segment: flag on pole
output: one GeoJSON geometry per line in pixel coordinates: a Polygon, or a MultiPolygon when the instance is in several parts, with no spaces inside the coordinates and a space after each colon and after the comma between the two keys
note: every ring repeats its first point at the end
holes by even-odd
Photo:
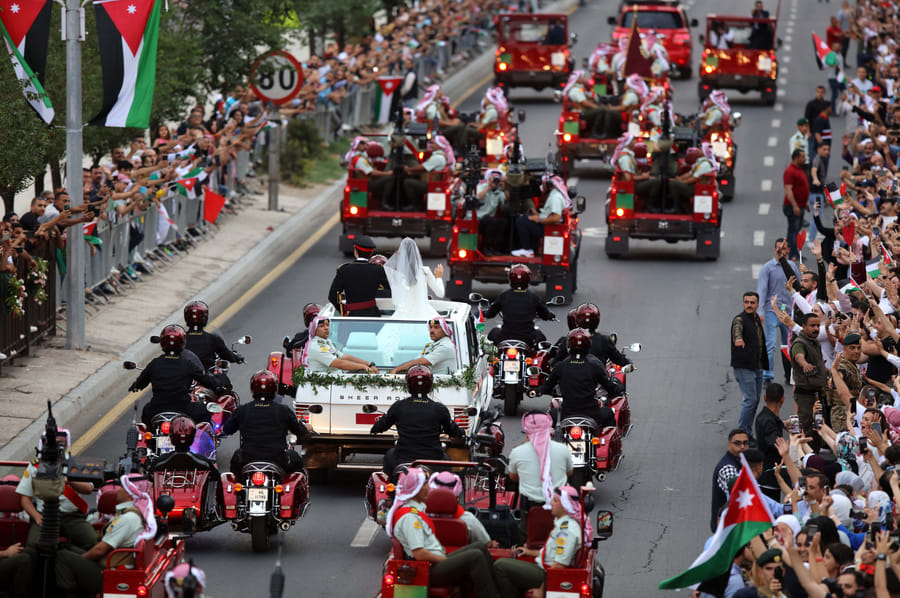
{"type": "Polygon", "coordinates": [[[197,198],[195,186],[208,178],[208,173],[203,169],[199,167],[195,168],[183,175],[181,179],[176,180],[177,192],[191,199],[197,198]]]}
{"type": "Polygon", "coordinates": [[[374,119],[376,123],[386,123],[391,121],[391,108],[394,102],[395,93],[400,86],[402,79],[401,77],[378,77],[373,109],[374,119]]]}
{"type": "Polygon", "coordinates": [[[637,24],[637,7],[635,4],[632,22],[632,26],[627,47],[624,68],[624,73],[625,77],[636,73],[643,77],[652,77],[652,66],[653,60],[644,53],[641,39],[637,24]]]}
{"type": "Polygon", "coordinates": [[[890,253],[886,247],[884,243],[881,243],[883,259],[884,263],[888,266],[892,266],[894,261],[890,253]]]}
{"type": "Polygon", "coordinates": [[[824,70],[826,65],[827,66],[837,69],[837,78],[839,83],[843,83],[847,80],[841,68],[841,60],[837,53],[830,49],[824,41],[816,34],[812,32],[812,37],[817,65],[820,70],[824,70]]]}
{"type": "Polygon", "coordinates": [[[845,279],[838,282],[840,293],[846,294],[857,291],[861,291],[857,284],[851,279],[845,279]]]}
{"type": "Polygon", "coordinates": [[[476,328],[479,332],[483,332],[485,329],[485,321],[482,310],[479,304],[479,311],[477,325],[476,323],[476,328]]]}
{"type": "Polygon", "coordinates": [[[103,88],[103,103],[100,112],[89,124],[99,126],[148,128],[155,84],[156,61],[161,0],[123,0],[113,1],[95,0],[94,4],[101,61],[103,88]]]}
{"type": "Polygon", "coordinates": [[[83,224],[83,237],[85,241],[99,247],[102,246],[102,240],[95,236],[95,231],[97,224],[97,220],[92,222],[86,223],[83,224]]]}
{"type": "Polygon", "coordinates": [[[48,125],[54,117],[55,112],[48,96],[43,87],[46,65],[51,17],[52,2],[48,0],[15,0],[0,3],[0,30],[18,80],[28,82],[23,85],[23,92],[29,104],[48,125]]]}
{"type": "Polygon", "coordinates": [[[868,260],[866,263],[866,271],[868,276],[874,279],[881,275],[880,268],[880,259],[876,258],[877,259],[868,260]]]}
{"type": "Polygon", "coordinates": [[[742,469],[731,491],[727,508],[720,518],[715,534],[704,551],[686,571],[659,584],[659,589],[673,589],[687,587],[717,577],[729,569],[737,552],[754,537],[774,526],[774,519],[761,497],[761,493],[745,457],[741,455],[742,469]]]}
{"type": "Polygon", "coordinates": [[[208,188],[204,188],[204,212],[203,216],[205,221],[212,223],[215,221],[226,201],[225,197],[212,191],[208,188]]]}
{"type": "Polygon", "coordinates": [[[166,240],[170,228],[174,227],[174,223],[169,216],[168,212],[164,204],[159,204],[158,211],[159,216],[157,230],[156,234],[157,244],[160,245],[166,240]]]}

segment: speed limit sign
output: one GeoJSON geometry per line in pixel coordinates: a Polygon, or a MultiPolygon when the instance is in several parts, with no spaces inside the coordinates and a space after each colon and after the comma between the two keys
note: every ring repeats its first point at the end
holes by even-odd
{"type": "Polygon", "coordinates": [[[279,50],[274,50],[259,57],[255,62],[252,68],[250,78],[250,84],[257,97],[266,102],[270,101],[277,105],[285,104],[291,100],[299,93],[304,80],[301,64],[289,53],[279,50]]]}

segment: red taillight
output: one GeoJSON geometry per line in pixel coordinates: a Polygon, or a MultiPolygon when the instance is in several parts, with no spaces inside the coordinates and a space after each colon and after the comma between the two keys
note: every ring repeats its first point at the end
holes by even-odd
{"type": "Polygon", "coordinates": [[[619,242],[621,241],[621,237],[617,236],[614,236],[613,239],[614,242],[619,242]]]}
{"type": "Polygon", "coordinates": [[[622,208],[617,208],[616,213],[617,216],[619,217],[623,217],[625,213],[625,210],[622,208]]]}
{"type": "Polygon", "coordinates": [[[591,594],[591,589],[589,584],[585,583],[583,583],[581,587],[581,592],[582,596],[590,596],[591,594]]]}
{"type": "Polygon", "coordinates": [[[169,435],[171,425],[170,422],[163,422],[160,427],[161,433],[165,435],[169,435]]]}
{"type": "Polygon", "coordinates": [[[147,596],[148,592],[147,587],[143,585],[139,585],[136,592],[137,596],[141,597],[142,596],[147,596]]]}
{"type": "Polygon", "coordinates": [[[383,585],[388,586],[393,586],[395,581],[394,576],[390,574],[386,574],[383,578],[383,585]]]}
{"type": "Polygon", "coordinates": [[[357,206],[351,206],[349,211],[351,215],[357,215],[359,210],[357,206]]]}
{"type": "Polygon", "coordinates": [[[578,440],[576,439],[581,439],[582,435],[583,435],[583,431],[580,427],[576,426],[570,429],[569,433],[572,438],[578,440]]]}
{"type": "Polygon", "coordinates": [[[460,286],[464,285],[463,284],[463,281],[458,279],[453,281],[455,285],[460,286]]]}
{"type": "Polygon", "coordinates": [[[441,243],[445,243],[447,240],[447,238],[445,237],[439,237],[438,240],[441,243]]]}
{"type": "Polygon", "coordinates": [[[561,285],[555,285],[554,288],[557,291],[561,291],[563,290],[563,286],[561,285]]]}
{"type": "Polygon", "coordinates": [[[354,240],[356,238],[355,234],[348,234],[347,237],[350,240],[354,240]]]}
{"type": "Polygon", "coordinates": [[[251,477],[251,481],[253,485],[257,486],[261,486],[266,482],[266,478],[264,473],[259,471],[254,473],[251,477]]]}
{"type": "Polygon", "coordinates": [[[518,353],[517,349],[511,347],[507,349],[506,354],[509,359],[513,359],[517,358],[518,354],[518,353]]]}
{"type": "Polygon", "coordinates": [[[344,191],[345,193],[349,193],[350,192],[350,188],[349,186],[345,186],[344,191]]]}
{"type": "Polygon", "coordinates": [[[720,185],[725,186],[729,185],[728,184],[728,180],[727,179],[723,179],[720,181],[720,185]]]}
{"type": "Polygon", "coordinates": [[[468,253],[466,249],[460,249],[458,253],[460,258],[463,259],[465,259],[466,258],[468,253]]]}
{"type": "Polygon", "coordinates": [[[712,245],[712,241],[710,240],[705,240],[704,243],[705,245],[710,246],[712,245]]]}

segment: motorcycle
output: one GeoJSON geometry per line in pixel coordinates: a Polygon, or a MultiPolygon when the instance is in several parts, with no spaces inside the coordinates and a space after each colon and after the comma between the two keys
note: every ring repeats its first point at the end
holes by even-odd
{"type": "MultiPolygon", "coordinates": [[[[601,429],[593,419],[579,416],[573,416],[561,420],[558,425],[557,433],[562,441],[568,448],[573,460],[573,471],[569,482],[575,487],[586,486],[594,477],[600,482],[605,481],[607,473],[617,469],[623,459],[622,450],[622,437],[617,426],[606,426],[601,429]]],[[[563,400],[555,397],[550,404],[558,408],[563,400]]]]}
{"type": "MultiPolygon", "coordinates": [[[[234,389],[228,376],[229,362],[221,359],[216,361],[213,366],[209,368],[208,373],[216,378],[221,384],[216,389],[209,389],[195,382],[191,386],[191,397],[193,401],[207,404],[216,403],[222,407],[221,411],[213,411],[212,419],[213,425],[213,437],[218,447],[220,440],[220,432],[230,416],[240,404],[240,399],[238,394],[234,389]]],[[[232,343],[231,348],[235,353],[235,345],[249,345],[252,341],[252,336],[244,335],[232,343]]]]}
{"type": "MultiPolygon", "coordinates": [[[[607,365],[607,370],[610,377],[615,377],[622,386],[623,390],[618,396],[610,398],[602,387],[598,389],[598,398],[601,406],[609,407],[614,413],[619,431],[622,437],[628,436],[633,426],[631,422],[631,413],[627,391],[627,375],[635,370],[633,365],[620,366],[609,361],[607,365]]],[[[642,347],[641,343],[632,343],[622,349],[622,352],[640,352],[642,347]]],[[[615,344],[618,336],[611,332],[610,337],[615,344]]]]}
{"type": "MultiPolygon", "coordinates": [[[[494,383],[494,392],[498,397],[502,397],[504,414],[508,416],[516,415],[519,405],[528,389],[526,387],[533,386],[532,382],[526,372],[526,368],[532,365],[533,361],[532,355],[535,351],[535,347],[530,343],[515,339],[505,339],[496,344],[498,353],[493,369],[494,383]]],[[[489,303],[487,299],[478,293],[469,293],[468,300],[473,303],[489,303]]],[[[554,296],[545,303],[550,306],[557,306],[564,305],[566,301],[563,296],[554,296]]],[[[537,344],[538,351],[543,346],[540,340],[537,344]]],[[[539,334],[539,329],[535,325],[535,335],[539,334]]],[[[555,317],[550,321],[556,321],[555,317]]]]}
{"type": "Polygon", "coordinates": [[[231,524],[232,530],[250,533],[253,552],[265,552],[269,550],[270,538],[279,529],[286,531],[305,515],[310,505],[308,475],[306,471],[287,473],[279,466],[264,460],[245,464],[237,477],[233,472],[222,473],[221,480],[224,503],[224,516],[231,524]]]}

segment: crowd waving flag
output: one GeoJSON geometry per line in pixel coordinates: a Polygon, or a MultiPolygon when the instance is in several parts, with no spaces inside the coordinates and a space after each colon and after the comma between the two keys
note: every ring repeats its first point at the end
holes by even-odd
{"type": "Polygon", "coordinates": [[[103,103],[100,113],[88,124],[100,126],[148,128],[155,81],[160,11],[160,0],[95,0],[94,4],[101,61],[103,86],[103,103]]]}
{"type": "Polygon", "coordinates": [[[716,531],[708,546],[686,571],[659,584],[659,589],[672,589],[688,587],[717,577],[728,571],[737,552],[753,538],[774,526],[774,520],[768,508],[761,498],[761,493],[745,457],[741,455],[742,469],[731,491],[727,509],[720,517],[716,531]]]}
{"type": "Polygon", "coordinates": [[[845,83],[847,80],[841,68],[841,60],[838,54],[829,48],[825,42],[816,34],[812,32],[812,36],[817,64],[820,70],[824,70],[826,65],[838,69],[837,77],[838,83],[845,83]]]}
{"type": "Polygon", "coordinates": [[[0,0],[0,29],[16,75],[20,81],[27,81],[23,88],[26,99],[32,107],[48,125],[54,117],[55,112],[48,96],[43,87],[47,56],[52,4],[51,0],[0,0]]]}

